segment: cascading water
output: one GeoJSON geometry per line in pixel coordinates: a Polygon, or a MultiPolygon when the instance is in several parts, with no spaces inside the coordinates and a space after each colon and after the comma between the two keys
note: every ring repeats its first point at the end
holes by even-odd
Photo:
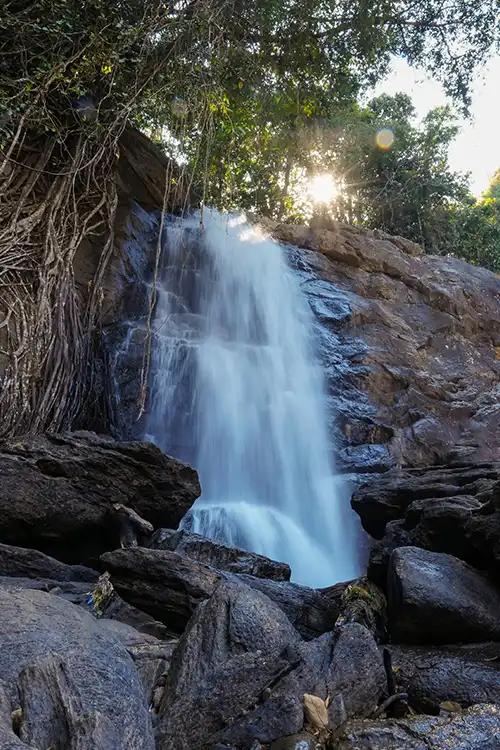
{"type": "Polygon", "coordinates": [[[151,403],[147,435],[167,452],[193,464],[199,473],[203,494],[182,524],[203,535],[290,563],[294,580],[318,587],[354,577],[358,571],[355,549],[347,531],[349,511],[341,500],[340,485],[332,473],[322,375],[314,359],[312,314],[297,277],[287,264],[281,247],[240,218],[205,212],[203,228],[199,216],[167,225],[164,260],[159,281],[152,366],[151,403]]]}

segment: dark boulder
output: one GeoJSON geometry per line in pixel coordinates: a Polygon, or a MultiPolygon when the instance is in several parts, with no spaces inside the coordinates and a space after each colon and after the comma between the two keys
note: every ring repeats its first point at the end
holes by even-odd
{"type": "Polygon", "coordinates": [[[173,551],[199,561],[206,563],[219,570],[247,574],[257,577],[281,581],[289,581],[291,573],[290,568],[286,563],[277,562],[266,557],[255,553],[225,545],[191,532],[183,530],[158,529],[153,535],[147,546],[152,548],[173,551]]]}
{"type": "Polygon", "coordinates": [[[388,571],[388,612],[390,629],[394,640],[411,643],[446,643],[476,641],[500,638],[500,592],[487,578],[462,561],[449,555],[431,552],[414,547],[400,547],[391,554],[388,571]]]}
{"type": "Polygon", "coordinates": [[[100,573],[90,568],[79,565],[68,565],[57,560],[36,550],[0,544],[0,577],[14,577],[38,579],[48,579],[55,582],[82,582],[88,585],[97,581],[100,573]]]}
{"type": "Polygon", "coordinates": [[[73,604],[80,606],[86,606],[88,598],[92,585],[84,582],[62,581],[55,581],[51,579],[46,579],[2,576],[0,579],[0,586],[28,590],[39,591],[60,597],[73,604]]]}
{"type": "Polygon", "coordinates": [[[239,575],[229,579],[240,581],[265,594],[283,610],[294,626],[305,639],[313,638],[321,634],[332,630],[340,611],[338,598],[331,595],[331,589],[321,590],[314,589],[291,582],[268,580],[245,575],[239,575]]]}
{"type": "Polygon", "coordinates": [[[349,623],[338,628],[334,635],[333,654],[328,673],[327,684],[327,695],[333,698],[338,695],[342,695],[343,703],[347,717],[358,716],[367,716],[375,709],[380,698],[386,687],[386,677],[382,659],[379,653],[373,636],[366,628],[358,623],[349,623]]]}
{"type": "Polygon", "coordinates": [[[397,693],[407,693],[410,705],[418,712],[433,714],[439,714],[441,705],[451,702],[465,708],[472,705],[481,703],[500,704],[500,643],[489,643],[440,647],[406,646],[393,645],[387,646],[391,654],[397,693]]]}
{"type": "MultiPolygon", "coordinates": [[[[287,649],[300,642],[300,637],[282,611],[265,596],[245,586],[222,583],[209,600],[201,605],[191,620],[173,655],[164,695],[159,710],[158,747],[162,750],[196,750],[219,741],[229,742],[229,738],[220,736],[224,729],[261,701],[267,692],[291,667],[287,649]]],[[[297,731],[302,725],[302,704],[290,705],[286,714],[275,712],[274,721],[279,727],[277,736],[297,731]]]]}
{"type": "Polygon", "coordinates": [[[493,463],[450,467],[430,467],[422,469],[391,471],[361,486],[353,494],[352,505],[361,518],[364,528],[379,540],[371,551],[369,569],[371,578],[378,583],[383,580],[390,552],[397,547],[411,545],[454,555],[479,568],[491,571],[500,577],[500,464],[493,463]]]}
{"type": "Polygon", "coordinates": [[[14,707],[22,709],[19,731],[20,738],[29,746],[70,750],[115,750],[120,747],[136,750],[151,750],[154,746],[150,721],[143,691],[133,663],[122,643],[103,628],[91,615],[60,598],[39,592],[0,587],[0,675],[14,707]]]}
{"type": "Polygon", "coordinates": [[[408,507],[417,500],[431,499],[438,503],[440,499],[463,496],[472,497],[479,495],[483,498],[487,497],[500,479],[500,464],[471,464],[454,467],[444,466],[439,467],[433,466],[415,469],[402,469],[391,471],[374,478],[359,487],[353,494],[351,504],[360,517],[365,530],[374,537],[382,538],[387,522],[404,517],[408,507]]]}
{"type": "Polygon", "coordinates": [[[136,547],[105,553],[101,558],[101,563],[110,574],[112,583],[121,597],[134,606],[148,613],[165,624],[175,632],[182,633],[186,625],[197,606],[212,595],[220,579],[220,574],[209,566],[173,552],[136,547]]]}
{"type": "Polygon", "coordinates": [[[225,580],[246,585],[265,594],[285,612],[289,619],[304,637],[313,637],[332,629],[339,611],[336,601],[319,591],[285,581],[277,581],[219,571],[208,565],[175,552],[142,548],[130,548],[106,553],[101,558],[101,564],[110,572],[113,585],[121,596],[131,604],[159,619],[175,632],[181,633],[198,604],[211,596],[220,581],[225,580]]]}
{"type": "Polygon", "coordinates": [[[135,442],[122,443],[90,433],[81,432],[21,438],[0,445],[0,539],[5,543],[38,549],[67,562],[90,562],[107,549],[112,549],[119,545],[119,531],[116,527],[112,507],[118,502],[133,510],[154,526],[175,526],[200,493],[196,471],[165,455],[152,444],[135,442]]]}
{"type": "Polygon", "coordinates": [[[497,750],[500,746],[500,707],[491,705],[476,705],[463,712],[439,717],[419,716],[401,720],[363,721],[354,721],[346,727],[341,737],[337,738],[334,746],[336,750],[497,750]]]}

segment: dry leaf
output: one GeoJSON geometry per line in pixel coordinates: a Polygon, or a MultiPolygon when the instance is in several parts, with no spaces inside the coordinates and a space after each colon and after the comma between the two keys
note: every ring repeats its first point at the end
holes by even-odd
{"type": "Polygon", "coordinates": [[[310,694],[304,694],[304,711],[307,722],[312,726],[318,729],[324,729],[328,727],[329,719],[326,704],[320,697],[310,694]]]}

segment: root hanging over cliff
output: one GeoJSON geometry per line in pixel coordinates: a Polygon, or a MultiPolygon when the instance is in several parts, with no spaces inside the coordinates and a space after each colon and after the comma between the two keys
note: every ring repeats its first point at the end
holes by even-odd
{"type": "Polygon", "coordinates": [[[113,228],[117,202],[117,193],[114,177],[118,138],[125,123],[118,120],[100,143],[81,132],[60,142],[53,138],[35,139],[21,129],[0,162],[0,309],[5,312],[0,324],[0,356],[7,359],[2,390],[0,394],[0,434],[16,434],[44,429],[59,429],[71,423],[90,384],[91,372],[87,370],[101,298],[101,284],[113,246],[113,228]],[[73,263],[82,238],[99,233],[105,240],[95,276],[88,289],[78,289],[75,280],[73,263]]]}

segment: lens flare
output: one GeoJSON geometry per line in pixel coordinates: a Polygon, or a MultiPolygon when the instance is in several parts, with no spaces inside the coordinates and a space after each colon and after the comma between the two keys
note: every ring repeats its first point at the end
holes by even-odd
{"type": "Polygon", "coordinates": [[[326,204],[331,202],[339,195],[339,187],[331,174],[319,174],[311,178],[308,187],[309,198],[316,204],[324,203],[326,204]]]}
{"type": "Polygon", "coordinates": [[[383,128],[378,130],[375,136],[375,141],[378,148],[383,151],[388,151],[392,146],[394,142],[395,137],[392,129],[388,128],[383,128]]]}

